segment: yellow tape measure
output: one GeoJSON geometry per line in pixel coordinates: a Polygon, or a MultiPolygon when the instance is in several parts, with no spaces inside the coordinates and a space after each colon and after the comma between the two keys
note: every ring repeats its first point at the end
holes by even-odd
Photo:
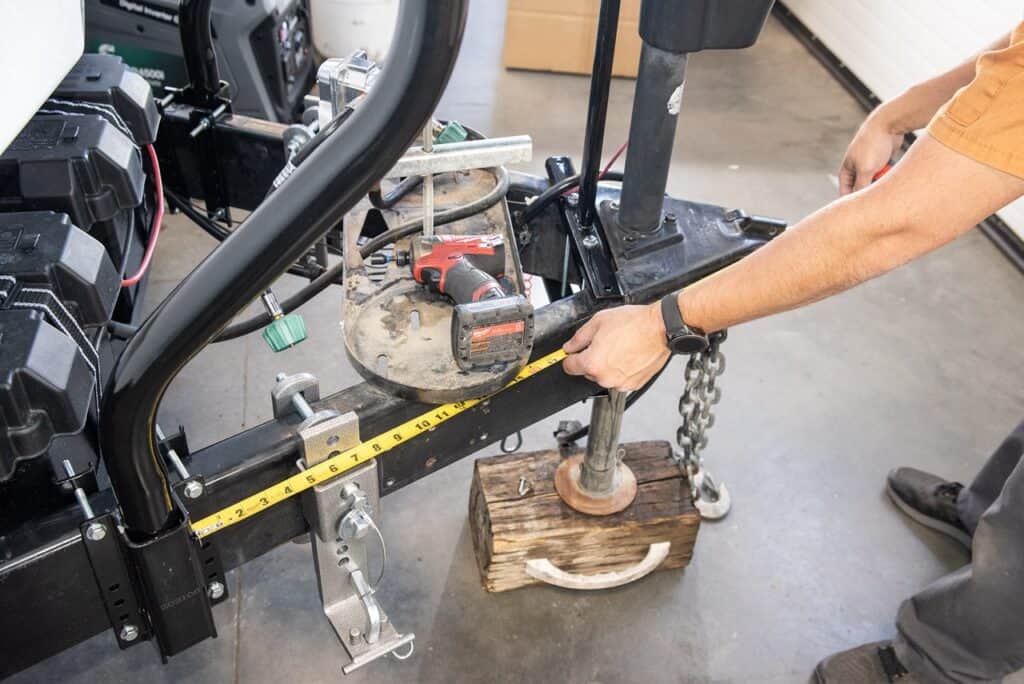
{"type": "MultiPolygon", "coordinates": [[[[191,524],[192,531],[199,538],[204,538],[261,512],[289,498],[331,479],[388,451],[393,448],[435,428],[442,423],[487,400],[495,394],[480,398],[451,403],[434,408],[350,449],[345,450],[318,464],[191,524]]],[[[568,355],[560,349],[524,367],[510,383],[495,395],[563,361],[568,355]]]]}

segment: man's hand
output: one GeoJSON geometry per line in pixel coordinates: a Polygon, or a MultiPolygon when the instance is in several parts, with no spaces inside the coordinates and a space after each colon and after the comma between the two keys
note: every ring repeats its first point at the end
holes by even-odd
{"type": "Polygon", "coordinates": [[[883,106],[864,122],[847,150],[839,172],[840,194],[844,196],[869,186],[875,177],[891,160],[896,152],[901,146],[904,138],[903,134],[898,132],[888,120],[883,106]]]}
{"type": "Polygon", "coordinates": [[[659,304],[647,306],[625,306],[600,312],[584,325],[563,348],[569,355],[562,366],[570,375],[582,375],[605,388],[623,391],[635,391],[644,386],[666,363],[671,355],[667,345],[666,332],[659,304]]]}

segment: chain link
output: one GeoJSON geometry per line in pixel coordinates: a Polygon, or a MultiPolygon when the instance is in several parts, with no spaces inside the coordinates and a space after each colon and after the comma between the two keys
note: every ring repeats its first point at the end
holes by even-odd
{"type": "Polygon", "coordinates": [[[707,431],[714,425],[715,419],[713,407],[720,402],[722,394],[717,382],[726,369],[725,358],[720,348],[727,336],[726,330],[709,335],[709,346],[702,352],[690,356],[684,372],[684,387],[678,406],[681,424],[676,433],[676,440],[678,448],[674,455],[676,461],[687,476],[695,504],[705,517],[723,517],[728,511],[729,504],[724,487],[718,486],[704,467],[702,453],[708,443],[707,431]]]}

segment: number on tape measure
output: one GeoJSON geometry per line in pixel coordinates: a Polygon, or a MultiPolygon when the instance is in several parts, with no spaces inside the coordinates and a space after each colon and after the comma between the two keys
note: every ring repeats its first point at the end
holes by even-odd
{"type": "MultiPolygon", "coordinates": [[[[396,446],[433,429],[438,425],[483,402],[490,397],[451,403],[435,408],[367,441],[336,454],[324,461],[204,518],[192,523],[192,530],[197,537],[203,538],[257,514],[291,497],[329,480],[344,472],[372,459],[396,446]]],[[[499,392],[523,381],[561,362],[566,356],[565,351],[559,350],[524,367],[510,383],[499,392]]]]}

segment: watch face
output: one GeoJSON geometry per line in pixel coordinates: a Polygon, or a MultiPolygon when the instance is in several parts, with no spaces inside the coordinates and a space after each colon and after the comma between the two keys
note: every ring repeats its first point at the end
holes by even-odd
{"type": "Polygon", "coordinates": [[[686,355],[695,354],[703,351],[707,348],[708,342],[704,336],[690,333],[673,337],[669,341],[669,347],[675,354],[686,355]]]}

